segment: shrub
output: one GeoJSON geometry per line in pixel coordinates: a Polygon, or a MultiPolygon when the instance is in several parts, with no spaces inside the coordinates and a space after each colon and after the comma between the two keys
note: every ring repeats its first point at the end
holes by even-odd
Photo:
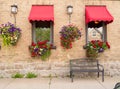
{"type": "Polygon", "coordinates": [[[13,75],[12,74],[12,78],[23,78],[24,76],[24,74],[17,73],[13,75]]]}
{"type": "Polygon", "coordinates": [[[26,78],[36,78],[37,76],[37,75],[31,72],[29,72],[26,74],[26,78]]]}

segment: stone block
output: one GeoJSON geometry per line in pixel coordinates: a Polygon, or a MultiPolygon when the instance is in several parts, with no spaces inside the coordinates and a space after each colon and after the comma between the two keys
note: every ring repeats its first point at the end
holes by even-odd
{"type": "Polygon", "coordinates": [[[5,66],[0,66],[0,70],[5,70],[5,66]]]}
{"type": "Polygon", "coordinates": [[[15,67],[15,69],[23,69],[23,64],[16,64],[15,67]]]}

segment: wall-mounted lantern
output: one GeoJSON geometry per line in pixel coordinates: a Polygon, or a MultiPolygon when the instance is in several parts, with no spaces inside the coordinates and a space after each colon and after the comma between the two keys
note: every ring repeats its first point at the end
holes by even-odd
{"type": "Polygon", "coordinates": [[[11,5],[11,13],[13,14],[14,18],[14,23],[16,26],[16,15],[18,11],[18,6],[16,4],[12,4],[14,5],[11,5]]]}
{"type": "Polygon", "coordinates": [[[71,15],[73,12],[73,6],[69,5],[67,7],[67,13],[69,16],[69,25],[71,22],[71,15]]]}

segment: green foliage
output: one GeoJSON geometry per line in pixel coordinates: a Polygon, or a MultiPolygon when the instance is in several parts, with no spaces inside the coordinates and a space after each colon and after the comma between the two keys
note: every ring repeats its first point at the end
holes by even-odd
{"type": "Polygon", "coordinates": [[[10,45],[10,41],[11,41],[10,37],[9,37],[6,35],[2,35],[3,40],[3,44],[6,45],[10,45]]]}
{"type": "Polygon", "coordinates": [[[13,75],[12,74],[12,78],[23,78],[24,76],[24,74],[17,73],[13,75]]]}
{"type": "Polygon", "coordinates": [[[37,76],[37,75],[31,72],[29,72],[26,74],[26,78],[36,78],[37,76]]]}
{"type": "Polygon", "coordinates": [[[44,60],[46,60],[48,57],[49,59],[49,57],[51,54],[51,50],[46,50],[46,51],[42,56],[41,54],[41,59],[44,60]]]}
{"type": "Polygon", "coordinates": [[[86,52],[86,56],[92,59],[96,59],[98,56],[98,51],[95,49],[87,49],[86,52]]]}
{"type": "Polygon", "coordinates": [[[47,40],[50,41],[50,28],[37,28],[35,29],[36,37],[36,41],[38,42],[39,41],[43,41],[47,40]]]}

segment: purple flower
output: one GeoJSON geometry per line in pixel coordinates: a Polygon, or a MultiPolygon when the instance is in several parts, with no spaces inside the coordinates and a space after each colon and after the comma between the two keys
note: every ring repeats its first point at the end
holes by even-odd
{"type": "Polygon", "coordinates": [[[16,28],[12,27],[8,29],[8,32],[13,33],[14,32],[16,28]]]}
{"type": "Polygon", "coordinates": [[[104,50],[105,49],[101,48],[100,47],[99,52],[103,52],[104,50]]]}
{"type": "Polygon", "coordinates": [[[20,33],[21,29],[20,28],[16,28],[16,31],[17,29],[20,33]]]}
{"type": "Polygon", "coordinates": [[[36,48],[35,47],[34,52],[38,52],[38,50],[40,49],[36,48]]]}
{"type": "Polygon", "coordinates": [[[66,34],[63,34],[61,35],[65,38],[67,35],[66,34]]]}
{"type": "Polygon", "coordinates": [[[13,24],[9,22],[8,21],[8,26],[13,27],[14,27],[14,24],[13,24]]]}
{"type": "Polygon", "coordinates": [[[9,26],[7,25],[9,24],[4,24],[5,27],[9,26]]]}

